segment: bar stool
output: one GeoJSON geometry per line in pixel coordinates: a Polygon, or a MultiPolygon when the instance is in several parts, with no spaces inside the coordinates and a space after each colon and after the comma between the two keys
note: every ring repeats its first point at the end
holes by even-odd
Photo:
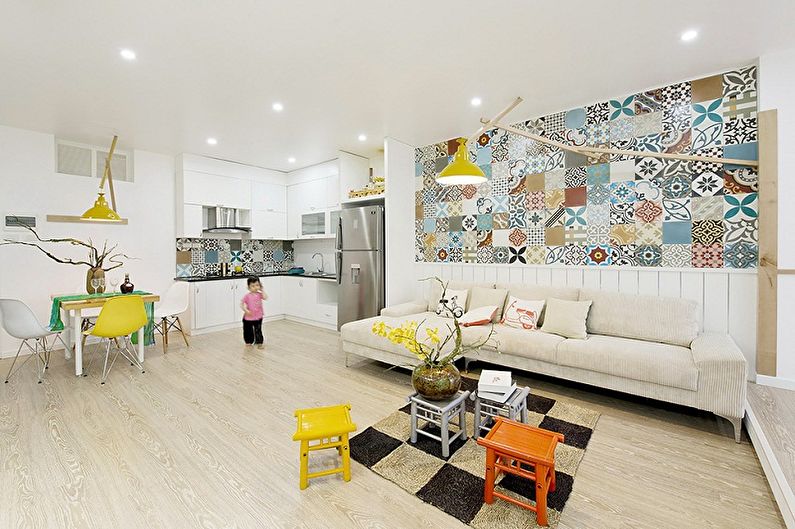
{"type": "Polygon", "coordinates": [[[293,441],[300,441],[300,490],[307,489],[309,479],[338,473],[342,473],[344,481],[350,481],[350,463],[349,434],[357,429],[356,424],[351,421],[350,412],[350,404],[295,410],[295,416],[297,420],[297,429],[293,437],[293,441]],[[309,451],[336,448],[342,460],[342,467],[334,468],[312,473],[308,473],[308,461],[309,451]],[[316,440],[317,444],[309,444],[316,440]]]}
{"type": "Polygon", "coordinates": [[[492,428],[486,436],[477,440],[478,444],[486,448],[486,471],[484,491],[484,502],[491,505],[496,497],[537,513],[537,525],[548,526],[547,505],[547,493],[556,489],[555,471],[555,449],[559,441],[563,442],[564,438],[562,434],[534,427],[498,416],[492,428]],[[494,490],[495,480],[502,472],[535,481],[535,489],[536,505],[534,506],[494,490]]]}

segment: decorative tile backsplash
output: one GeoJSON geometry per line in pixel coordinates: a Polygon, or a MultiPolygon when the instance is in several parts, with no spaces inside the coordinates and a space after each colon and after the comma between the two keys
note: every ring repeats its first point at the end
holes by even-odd
{"type": "MultiPolygon", "coordinates": [[[[758,260],[757,171],[753,168],[720,164],[617,155],[586,156],[557,149],[504,131],[490,129],[469,147],[471,156],[483,170],[489,181],[477,186],[439,186],[433,177],[449,163],[457,145],[455,139],[415,149],[415,198],[416,261],[438,262],[641,266],[648,267],[753,268],[758,260]]],[[[518,123],[514,126],[564,143],[646,151],[691,154],[740,159],[757,159],[757,69],[751,66],[697,80],[675,84],[518,123]]]]}
{"type": "Polygon", "coordinates": [[[231,267],[242,266],[244,274],[255,274],[270,270],[271,263],[277,270],[291,267],[293,260],[293,247],[291,241],[257,240],[198,238],[178,238],[176,242],[176,277],[183,277],[211,275],[220,273],[220,263],[229,263],[231,267]]]}

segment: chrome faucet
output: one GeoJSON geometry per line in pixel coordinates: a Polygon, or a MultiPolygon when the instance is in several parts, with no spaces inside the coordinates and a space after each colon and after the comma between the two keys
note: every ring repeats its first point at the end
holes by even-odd
{"type": "Polygon", "coordinates": [[[320,257],[321,261],[320,267],[318,268],[317,272],[322,274],[323,272],[324,274],[324,257],[322,253],[316,252],[318,253],[313,254],[312,259],[313,259],[318,256],[320,257]]]}

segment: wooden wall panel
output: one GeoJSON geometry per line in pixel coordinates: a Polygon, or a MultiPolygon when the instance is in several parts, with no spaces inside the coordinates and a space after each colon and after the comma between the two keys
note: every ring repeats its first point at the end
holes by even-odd
{"type": "Polygon", "coordinates": [[[777,229],[778,225],[778,165],[777,154],[778,148],[777,113],[774,109],[758,113],[759,169],[758,223],[759,229],[759,264],[757,313],[765,316],[758,319],[756,337],[757,341],[756,348],[758,352],[756,365],[759,374],[770,376],[777,376],[777,337],[778,239],[777,229]]]}

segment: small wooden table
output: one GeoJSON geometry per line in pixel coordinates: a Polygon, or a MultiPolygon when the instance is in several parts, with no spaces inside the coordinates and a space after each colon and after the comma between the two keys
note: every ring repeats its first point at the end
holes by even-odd
{"type": "Polygon", "coordinates": [[[486,448],[486,472],[484,492],[484,501],[488,504],[493,504],[495,496],[526,509],[536,512],[538,525],[548,526],[547,505],[547,492],[555,490],[555,449],[558,443],[564,441],[564,435],[535,427],[497,416],[494,425],[486,437],[478,439],[477,443],[486,448]],[[494,490],[495,481],[501,472],[511,474],[535,481],[536,506],[526,503],[494,490]]]}
{"type": "MultiPolygon", "coordinates": [[[[68,301],[61,302],[61,310],[63,310],[66,316],[64,323],[65,329],[71,330],[67,333],[67,345],[74,348],[75,362],[75,376],[81,376],[83,371],[82,362],[82,342],[81,338],[82,326],[82,310],[93,308],[102,307],[107,300],[112,299],[112,297],[100,298],[102,297],[82,300],[68,301]]],[[[143,327],[137,331],[138,351],[138,361],[144,363],[144,344],[143,327]]],[[[155,294],[145,294],[141,296],[144,303],[156,302],[160,301],[160,296],[155,294]]],[[[69,360],[70,354],[69,348],[65,352],[65,357],[69,360]]],[[[58,295],[53,295],[52,298],[58,297],[58,295]]]]}
{"type": "Polygon", "coordinates": [[[458,438],[464,440],[468,438],[466,431],[466,411],[465,402],[470,393],[469,391],[459,392],[449,400],[441,401],[431,401],[424,398],[417,393],[412,394],[408,399],[410,403],[411,443],[416,443],[420,434],[441,442],[442,448],[442,456],[447,459],[450,454],[450,444],[458,438]],[[440,437],[421,429],[418,423],[420,419],[437,425],[440,429],[440,437]],[[452,434],[449,427],[452,423],[459,430],[452,434]]]}
{"type": "Polygon", "coordinates": [[[530,391],[528,387],[514,389],[515,390],[505,403],[501,403],[480,397],[479,393],[475,391],[470,398],[473,398],[475,402],[474,415],[475,426],[474,431],[474,438],[476,439],[487,433],[491,428],[490,424],[493,419],[498,416],[506,417],[512,420],[517,420],[524,423],[528,422],[527,398],[530,391]]]}

